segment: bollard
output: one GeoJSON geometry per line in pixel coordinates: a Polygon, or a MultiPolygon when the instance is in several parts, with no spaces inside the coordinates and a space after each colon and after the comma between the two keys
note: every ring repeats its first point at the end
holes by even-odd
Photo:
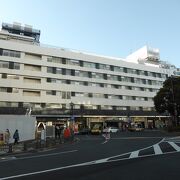
{"type": "Polygon", "coordinates": [[[9,144],[8,147],[8,153],[12,153],[12,144],[9,144]]]}

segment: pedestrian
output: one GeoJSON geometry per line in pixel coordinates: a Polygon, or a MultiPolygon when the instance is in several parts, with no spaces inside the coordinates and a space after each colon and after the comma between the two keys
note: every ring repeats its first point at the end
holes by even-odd
{"type": "Polygon", "coordinates": [[[58,139],[59,135],[59,126],[56,125],[55,128],[55,138],[58,139]]]}
{"type": "Polygon", "coordinates": [[[10,133],[9,129],[6,129],[5,136],[5,144],[9,144],[10,137],[10,133]]]}
{"type": "Polygon", "coordinates": [[[70,138],[71,134],[69,127],[65,127],[67,128],[64,130],[64,138],[67,142],[70,138]]]}
{"type": "Polygon", "coordinates": [[[104,131],[106,133],[102,136],[105,138],[105,142],[106,141],[110,140],[110,131],[109,127],[106,127],[104,131]]]}
{"type": "Polygon", "coordinates": [[[14,144],[18,144],[19,138],[19,133],[17,129],[16,130],[13,136],[14,142],[14,144]]]}
{"type": "Polygon", "coordinates": [[[72,127],[71,126],[70,131],[71,141],[74,141],[74,131],[72,127]]]}

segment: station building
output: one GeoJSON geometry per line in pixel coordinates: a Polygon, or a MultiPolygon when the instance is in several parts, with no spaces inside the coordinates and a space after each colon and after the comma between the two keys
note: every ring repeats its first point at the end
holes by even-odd
{"type": "Polygon", "coordinates": [[[10,114],[35,116],[38,123],[44,123],[49,126],[57,124],[63,124],[73,120],[80,128],[87,126],[91,128],[98,122],[102,127],[108,125],[121,127],[122,123],[141,123],[144,127],[160,125],[167,116],[158,114],[154,108],[153,98],[162,86],[164,81],[170,76],[173,75],[175,67],[160,60],[160,55],[159,50],[145,46],[125,58],[110,57],[83,52],[75,50],[44,45],[40,43],[40,30],[35,29],[28,25],[22,26],[18,23],[11,24],[3,23],[0,33],[0,114],[6,115],[10,114]]]}

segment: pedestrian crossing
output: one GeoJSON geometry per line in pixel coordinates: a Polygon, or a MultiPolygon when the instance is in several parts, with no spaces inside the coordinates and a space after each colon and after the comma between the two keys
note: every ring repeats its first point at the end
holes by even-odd
{"type": "Polygon", "coordinates": [[[106,160],[110,162],[113,161],[123,160],[132,159],[146,157],[160,155],[171,153],[176,153],[180,152],[180,137],[177,137],[173,138],[165,138],[161,141],[158,143],[151,146],[134,151],[126,153],[112,157],[111,157],[106,160]]]}

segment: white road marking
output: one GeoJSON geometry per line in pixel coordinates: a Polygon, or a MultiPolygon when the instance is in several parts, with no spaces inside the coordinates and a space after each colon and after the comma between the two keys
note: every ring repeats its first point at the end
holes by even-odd
{"type": "Polygon", "coordinates": [[[123,140],[126,139],[124,140],[138,139],[159,139],[164,137],[115,137],[110,139],[119,140],[123,140]]]}
{"type": "Polygon", "coordinates": [[[139,154],[139,150],[132,152],[129,158],[137,158],[139,154]]]}
{"type": "MultiPolygon", "coordinates": [[[[4,180],[16,178],[21,177],[29,176],[39,174],[51,172],[60,170],[65,169],[76,167],[86,166],[98,164],[113,162],[120,161],[128,160],[130,158],[117,159],[109,161],[107,159],[109,158],[104,158],[106,159],[102,159],[100,160],[94,161],[78,164],[67,166],[56,168],[40,171],[29,173],[21,174],[13,176],[6,177],[0,178],[0,180],[4,180]]],[[[156,155],[152,154],[150,155],[140,156],[137,158],[151,157],[156,155]]],[[[164,155],[167,154],[173,154],[178,152],[174,151],[172,152],[168,152],[164,153],[164,155]]],[[[135,159],[137,159],[136,157],[135,159]]]]}
{"type": "Polygon", "coordinates": [[[106,140],[102,143],[100,144],[104,144],[108,142],[108,140],[106,140]]]}
{"type": "MultiPolygon", "coordinates": [[[[59,170],[71,168],[76,167],[86,166],[98,164],[107,163],[111,162],[122,161],[130,159],[133,159],[131,158],[133,155],[134,159],[147,157],[151,157],[156,155],[171,154],[179,152],[179,151],[168,152],[162,153],[161,148],[160,150],[159,144],[162,142],[164,142],[164,137],[160,142],[154,145],[152,145],[148,147],[140,149],[139,150],[126,153],[110,157],[93,161],[83,163],[72,165],[61,167],[50,169],[39,171],[23,174],[21,174],[13,176],[6,177],[0,178],[0,180],[13,179],[11,178],[23,177],[33,175],[45,173],[59,170]],[[155,154],[146,155],[142,156],[137,156],[139,153],[139,151],[147,149],[153,147],[155,150],[155,154]],[[119,159],[117,158],[129,154],[131,155],[128,157],[119,159]],[[114,159],[115,158],[116,158],[118,159],[114,159]]],[[[170,143],[171,145],[174,143],[170,143]]],[[[174,147],[178,148],[175,146],[174,146],[174,147]]]]}
{"type": "Polygon", "coordinates": [[[153,144],[154,151],[156,155],[159,154],[163,154],[163,153],[159,145],[160,144],[155,144],[154,146],[153,144]]]}
{"type": "Polygon", "coordinates": [[[11,160],[15,160],[17,158],[13,156],[7,156],[5,157],[0,158],[1,161],[0,162],[10,161],[11,160]]]}
{"type": "Polygon", "coordinates": [[[72,150],[70,151],[65,151],[56,153],[46,154],[33,156],[25,157],[17,158],[22,160],[23,159],[28,159],[37,158],[44,157],[53,156],[57,155],[71,153],[79,151],[77,150],[72,150]]]}
{"type": "Polygon", "coordinates": [[[171,140],[172,141],[173,140],[180,139],[180,136],[175,136],[177,137],[168,137],[164,139],[167,140],[171,140]]]}
{"type": "Polygon", "coordinates": [[[173,142],[168,142],[175,150],[179,152],[180,151],[180,147],[173,142]]]}
{"type": "Polygon", "coordinates": [[[65,151],[56,153],[46,154],[33,156],[23,157],[19,157],[21,158],[16,157],[9,159],[11,158],[8,158],[5,160],[0,161],[1,162],[12,160],[21,160],[28,159],[37,158],[44,157],[53,156],[57,155],[71,153],[79,151],[77,150],[72,150],[70,151],[65,151]]]}

